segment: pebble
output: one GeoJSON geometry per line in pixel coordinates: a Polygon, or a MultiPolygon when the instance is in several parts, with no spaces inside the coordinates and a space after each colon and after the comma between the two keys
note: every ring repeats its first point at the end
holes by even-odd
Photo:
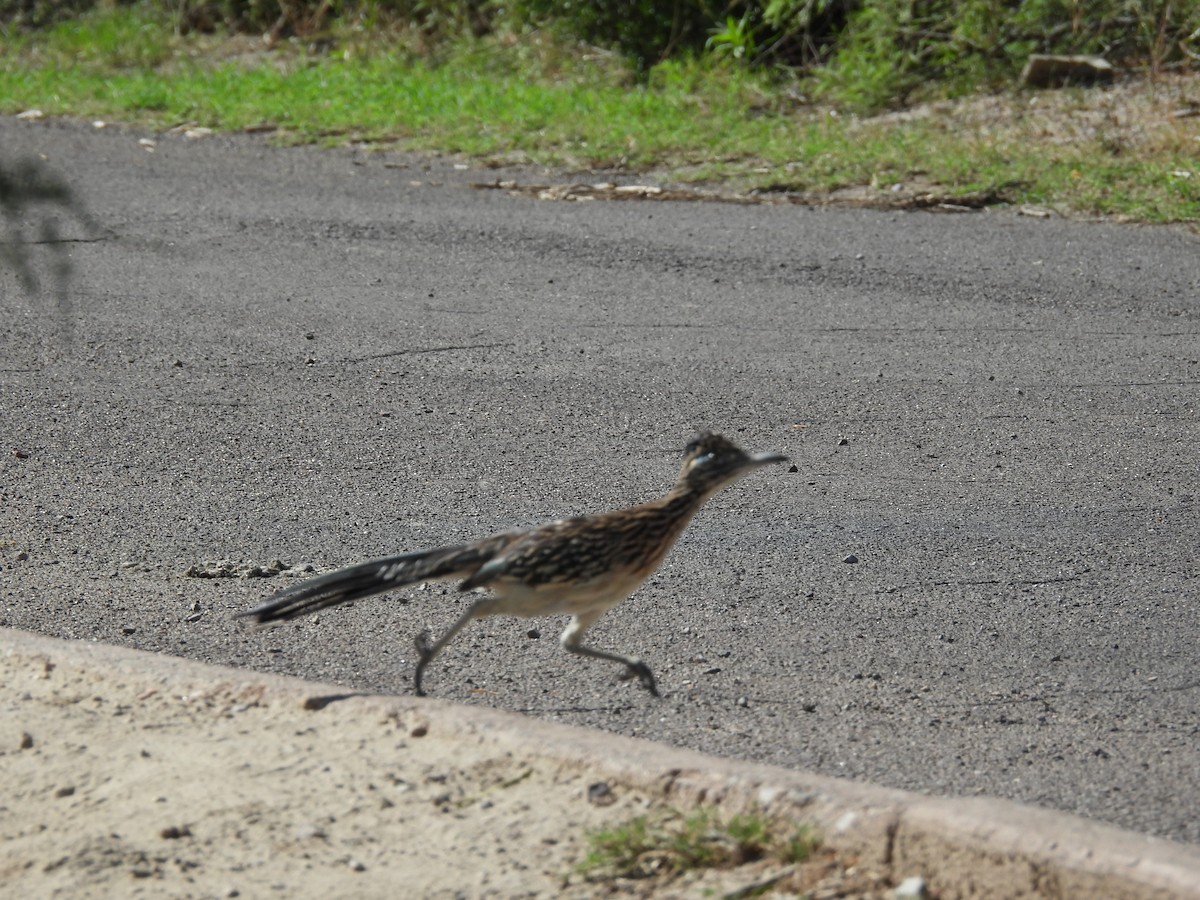
{"type": "Polygon", "coordinates": [[[296,827],[293,833],[293,837],[298,841],[317,839],[327,839],[327,833],[318,826],[310,823],[305,823],[296,827]]]}
{"type": "Polygon", "coordinates": [[[925,882],[923,878],[919,876],[914,876],[905,879],[895,888],[893,896],[898,900],[923,900],[927,895],[925,882]]]}
{"type": "Polygon", "coordinates": [[[603,781],[594,783],[588,786],[587,791],[587,796],[588,802],[594,805],[603,807],[611,805],[616,802],[616,796],[608,783],[603,781]]]}

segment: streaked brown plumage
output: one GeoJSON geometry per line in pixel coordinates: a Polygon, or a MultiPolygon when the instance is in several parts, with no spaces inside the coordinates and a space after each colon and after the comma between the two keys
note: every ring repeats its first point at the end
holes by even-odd
{"type": "Polygon", "coordinates": [[[574,616],[560,638],[565,650],[625,665],[624,678],[636,677],[651,694],[659,696],[652,670],[640,659],[584,646],[581,641],[586,630],[604,613],[633,592],[655,570],[693,516],[713,493],[758,467],[787,459],[778,453],[748,454],[720,435],[704,431],[687,446],[683,466],[673,487],[661,498],[636,506],[592,516],[553,521],[533,529],[504,532],[469,544],[419,551],[367,562],[336,571],[283,590],[242,615],[263,623],[285,620],[420,581],[462,579],[459,590],[487,587],[491,593],[478,599],[435,644],[430,645],[424,633],[416,638],[419,657],[414,680],[416,694],[421,695],[424,669],[470,620],[491,615],[536,616],[566,614],[574,616]]]}

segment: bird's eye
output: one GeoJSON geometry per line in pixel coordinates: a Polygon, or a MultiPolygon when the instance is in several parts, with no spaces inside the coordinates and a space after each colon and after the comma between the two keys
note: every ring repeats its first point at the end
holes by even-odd
{"type": "Polygon", "coordinates": [[[709,452],[696,457],[692,464],[694,466],[700,466],[709,464],[714,458],[716,454],[709,452]]]}

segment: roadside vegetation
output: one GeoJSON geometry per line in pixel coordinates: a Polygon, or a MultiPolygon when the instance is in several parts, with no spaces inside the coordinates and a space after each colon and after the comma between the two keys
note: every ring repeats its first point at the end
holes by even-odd
{"type": "Polygon", "coordinates": [[[262,0],[0,0],[0,113],[60,115],[129,122],[147,127],[270,131],[281,141],[348,142],[465,155],[490,164],[534,162],[570,169],[639,174],[734,192],[792,193],[890,205],[921,197],[972,204],[1003,202],[1153,222],[1200,221],[1200,0],[878,0],[773,0],[745,3],[686,0],[262,0]],[[1114,84],[1038,91],[1017,86],[1030,53],[1102,54],[1117,70],[1114,84]]]}
{"type": "MultiPolygon", "coordinates": [[[[810,861],[822,844],[806,826],[771,820],[757,814],[741,814],[726,818],[703,806],[687,815],[671,810],[636,817],[626,823],[587,834],[588,850],[575,869],[588,882],[615,886],[632,882],[644,886],[650,881],[660,888],[688,874],[701,874],[706,870],[731,870],[749,866],[754,873],[744,890],[734,896],[752,896],[766,890],[795,885],[801,878],[812,882],[813,871],[801,872],[800,866],[810,861]]],[[[817,861],[821,876],[837,871],[841,864],[829,855],[817,861]]]]}
{"type": "Polygon", "coordinates": [[[646,877],[657,872],[679,873],[698,868],[732,867],[770,857],[781,863],[804,862],[821,844],[805,826],[785,827],[754,814],[735,815],[724,822],[710,809],[700,808],[686,816],[672,811],[654,820],[644,815],[614,828],[588,834],[589,849],[578,870],[594,879],[646,877]]]}
{"type": "MultiPolygon", "coordinates": [[[[886,898],[896,895],[896,884],[890,867],[823,844],[811,828],[792,819],[753,812],[727,815],[712,807],[701,806],[689,812],[660,807],[626,822],[586,834],[586,851],[564,883],[573,888],[589,888],[588,897],[595,893],[643,897],[670,896],[741,898],[765,896],[886,898]]],[[[918,877],[908,883],[915,896],[925,896],[923,879],[918,877]]]]}

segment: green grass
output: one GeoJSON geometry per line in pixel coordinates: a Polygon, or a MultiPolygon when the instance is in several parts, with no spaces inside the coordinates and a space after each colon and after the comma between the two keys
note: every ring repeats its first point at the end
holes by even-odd
{"type": "Polygon", "coordinates": [[[776,823],[756,815],[736,815],[724,822],[712,811],[702,808],[687,816],[672,812],[658,817],[638,816],[626,824],[587,835],[588,851],[576,869],[583,875],[594,881],[662,875],[672,876],[696,869],[733,867],[769,857],[783,864],[804,862],[821,844],[806,827],[776,823]]]}
{"type": "Polygon", "coordinates": [[[1166,135],[1136,146],[1101,133],[1066,142],[1041,141],[1020,123],[1004,131],[967,128],[951,116],[855,118],[797,101],[806,86],[794,79],[709,60],[661,63],[640,81],[611,55],[583,59],[577,48],[556,46],[541,35],[458,42],[438,49],[435,58],[412,53],[402,35],[344,33],[329,53],[310,53],[300,44],[284,43],[271,51],[249,38],[176,37],[164,12],[142,6],[102,10],[43,32],[11,36],[0,62],[0,113],[37,108],[50,115],[102,118],[161,128],[187,123],[228,130],[271,124],[285,141],[366,141],[404,149],[459,153],[485,160],[524,160],[572,168],[650,170],[675,180],[715,182],[735,191],[774,185],[813,192],[876,184],[882,199],[891,183],[921,180],[952,196],[1001,186],[1011,202],[1053,204],[1066,210],[1158,222],[1195,221],[1200,217],[1200,118],[1181,118],[1166,135]]]}

